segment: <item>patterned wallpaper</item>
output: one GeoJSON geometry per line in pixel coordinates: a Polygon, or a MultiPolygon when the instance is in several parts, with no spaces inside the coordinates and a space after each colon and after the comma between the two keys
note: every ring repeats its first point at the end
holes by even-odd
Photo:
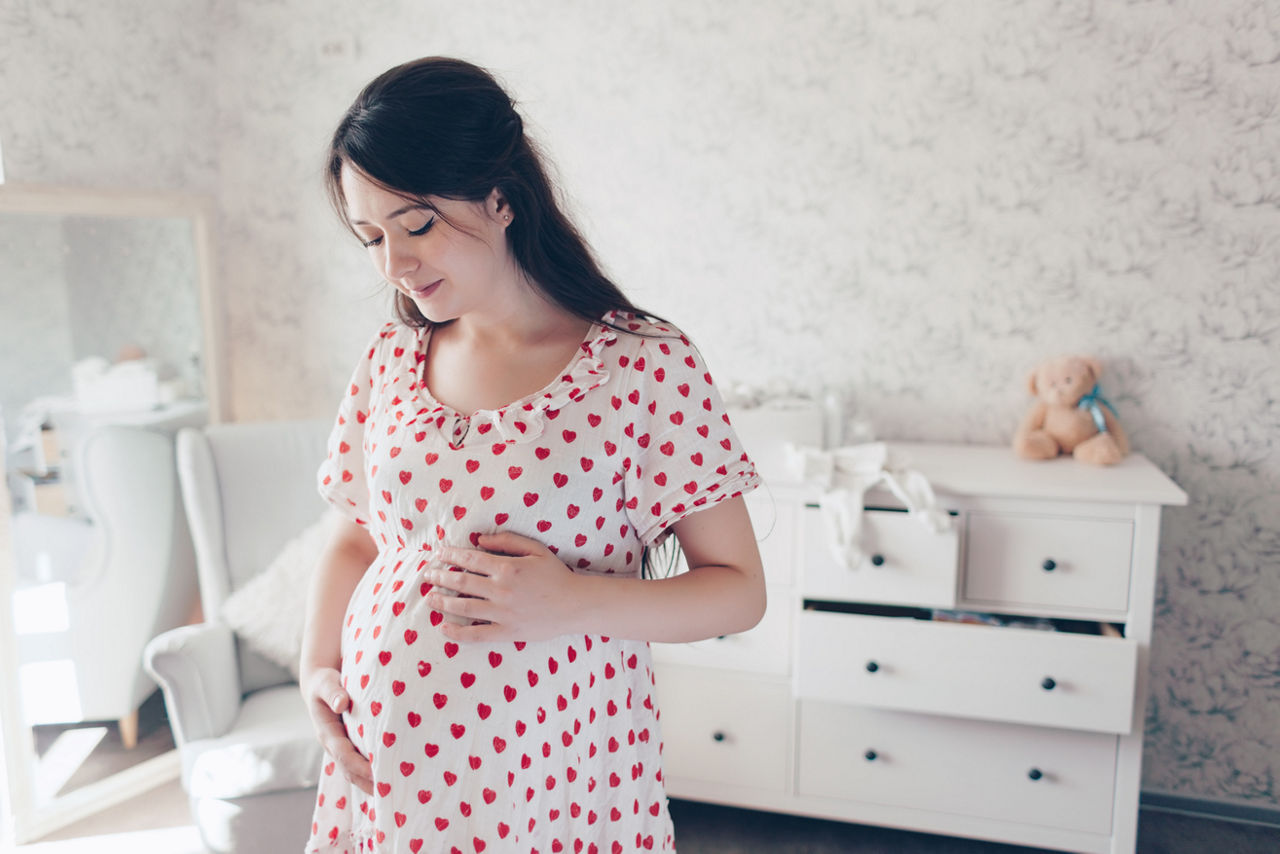
{"type": "Polygon", "coordinates": [[[239,419],[327,413],[386,300],[359,252],[333,223],[318,187],[325,136],[361,84],[390,64],[429,52],[462,55],[495,69],[523,101],[528,125],[552,155],[579,220],[610,269],[639,302],[680,322],[699,342],[719,380],[841,386],[883,437],[1006,442],[1027,403],[1022,378],[1039,359],[1064,351],[1094,352],[1106,361],[1105,385],[1135,443],[1193,496],[1190,507],[1166,511],[1144,777],[1147,788],[1184,795],[1280,804],[1280,144],[1280,6],[1265,0],[982,0],[829,0],[804,3],[668,0],[618,7],[579,0],[474,4],[389,0],[374,5],[300,0],[153,3],[119,0],[109,10],[63,2],[0,7],[0,53],[0,128],[10,181],[145,185],[214,192],[232,410],[239,419]]]}

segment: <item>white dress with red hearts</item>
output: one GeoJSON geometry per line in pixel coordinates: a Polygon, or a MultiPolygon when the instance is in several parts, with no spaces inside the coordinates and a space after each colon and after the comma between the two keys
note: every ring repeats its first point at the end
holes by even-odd
{"type": "Polygon", "coordinates": [[[451,643],[436,629],[443,616],[426,605],[423,575],[439,545],[470,547],[480,533],[510,531],[542,541],[577,573],[637,576],[644,548],[659,543],[681,517],[759,486],[756,470],[740,445],[698,352],[675,328],[612,312],[594,326],[562,376],[546,388],[502,409],[461,415],[433,399],[421,379],[429,331],[390,323],[378,333],[356,370],[341,408],[319,476],[322,495],[373,533],[381,552],[352,594],[342,631],[342,679],[354,705],[345,718],[351,740],[371,761],[376,794],[368,796],[347,782],[326,756],[307,852],[556,852],[675,851],[661,767],[662,740],[649,644],[594,635],[565,635],[537,642],[451,643]]]}

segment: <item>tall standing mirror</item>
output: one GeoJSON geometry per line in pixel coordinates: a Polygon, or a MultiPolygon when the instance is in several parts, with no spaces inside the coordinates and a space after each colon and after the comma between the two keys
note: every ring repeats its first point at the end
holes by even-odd
{"type": "Polygon", "coordinates": [[[142,665],[142,649],[153,635],[199,618],[194,561],[174,465],[173,438],[178,429],[220,419],[221,407],[207,220],[202,200],[168,195],[0,186],[0,469],[4,474],[0,524],[0,720],[13,834],[20,841],[34,840],[95,809],[145,790],[178,772],[162,700],[142,665]]]}

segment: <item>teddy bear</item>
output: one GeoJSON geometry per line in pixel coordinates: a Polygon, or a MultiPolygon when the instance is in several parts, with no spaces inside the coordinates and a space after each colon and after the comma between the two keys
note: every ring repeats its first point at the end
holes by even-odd
{"type": "Polygon", "coordinates": [[[1050,359],[1034,369],[1029,378],[1029,391],[1038,400],[1023,419],[1014,436],[1013,449],[1022,458],[1034,460],[1050,459],[1069,452],[1077,460],[1098,465],[1110,465],[1118,462],[1129,452],[1128,441],[1116,418],[1111,406],[1102,396],[1097,382],[1102,370],[1099,360],[1093,357],[1068,355],[1050,359]]]}

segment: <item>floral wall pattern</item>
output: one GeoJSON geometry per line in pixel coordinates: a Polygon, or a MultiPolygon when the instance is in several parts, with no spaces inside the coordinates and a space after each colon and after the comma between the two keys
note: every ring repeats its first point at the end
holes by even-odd
{"type": "Polygon", "coordinates": [[[729,3],[673,0],[617,7],[578,0],[477,5],[391,0],[370,6],[292,1],[155,4],[121,0],[108,12],[67,2],[0,6],[0,63],[0,124],[10,181],[160,186],[215,193],[220,214],[217,234],[233,414],[242,419],[328,414],[360,346],[387,305],[370,270],[326,209],[318,183],[326,134],[362,83],[392,63],[433,52],[460,55],[492,67],[521,98],[528,125],[553,158],[578,218],[610,270],[641,304],[680,322],[699,343],[720,380],[842,387],[882,437],[1006,443],[1027,401],[1021,380],[1038,359],[1064,351],[1094,352],[1106,361],[1105,386],[1135,444],[1192,495],[1190,507],[1165,512],[1144,784],[1150,790],[1271,805],[1280,803],[1280,285],[1280,6],[1267,0],[993,0],[962,4],[923,0],[729,3]],[[116,58],[142,56],[144,74],[116,58]]]}

